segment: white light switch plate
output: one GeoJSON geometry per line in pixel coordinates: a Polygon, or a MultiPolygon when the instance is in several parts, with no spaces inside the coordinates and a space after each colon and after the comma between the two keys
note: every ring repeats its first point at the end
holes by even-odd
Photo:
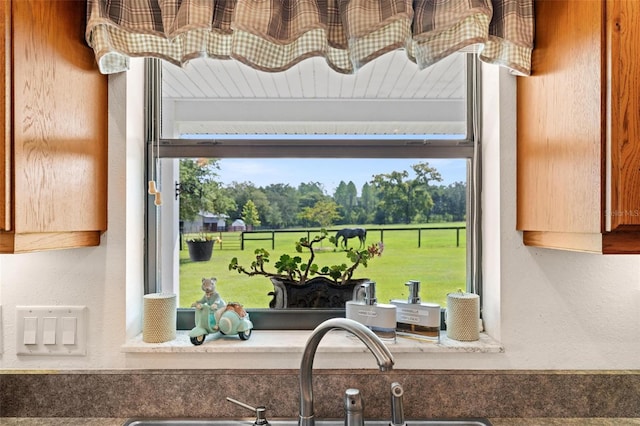
{"type": "Polygon", "coordinates": [[[16,354],[21,355],[46,355],[69,356],[86,355],[86,306],[16,306],[16,354]]]}

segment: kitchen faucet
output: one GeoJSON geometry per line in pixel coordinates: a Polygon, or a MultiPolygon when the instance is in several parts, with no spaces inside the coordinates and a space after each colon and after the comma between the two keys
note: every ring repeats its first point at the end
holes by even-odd
{"type": "Polygon", "coordinates": [[[313,405],[312,374],[313,361],[319,343],[325,334],[331,330],[336,329],[342,329],[351,332],[363,342],[376,358],[380,371],[387,371],[392,369],[394,362],[393,357],[389,350],[381,340],[367,327],[353,320],[342,318],[334,318],[325,321],[316,327],[308,338],[303,354],[300,366],[300,375],[299,379],[300,387],[300,401],[299,426],[315,426],[315,421],[313,405]]]}

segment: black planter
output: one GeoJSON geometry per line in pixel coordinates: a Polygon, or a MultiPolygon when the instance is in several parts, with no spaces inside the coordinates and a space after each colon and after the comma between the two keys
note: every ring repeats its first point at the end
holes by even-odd
{"type": "Polygon", "coordinates": [[[187,241],[187,244],[189,252],[190,260],[194,262],[207,261],[211,260],[213,250],[214,240],[208,241],[187,241]]]}
{"type": "Polygon", "coordinates": [[[271,280],[274,286],[274,292],[269,293],[273,298],[270,304],[271,308],[336,308],[345,309],[345,301],[354,300],[361,284],[368,281],[368,279],[355,279],[339,285],[327,278],[323,277],[314,277],[307,281],[301,285],[295,282],[273,278],[271,280]]]}

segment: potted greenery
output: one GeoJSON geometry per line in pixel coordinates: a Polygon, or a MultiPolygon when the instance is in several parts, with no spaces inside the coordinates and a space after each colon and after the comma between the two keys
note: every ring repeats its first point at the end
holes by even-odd
{"type": "MultiPolygon", "coordinates": [[[[230,261],[229,270],[235,270],[239,273],[251,276],[265,276],[271,279],[275,290],[269,294],[274,298],[270,303],[270,308],[343,308],[346,301],[353,299],[359,290],[360,285],[369,279],[354,279],[353,274],[359,266],[367,266],[369,260],[382,254],[384,244],[380,243],[373,244],[363,249],[348,248],[345,252],[348,262],[334,265],[318,266],[315,262],[315,245],[326,239],[328,235],[327,231],[323,229],[319,235],[310,240],[302,237],[295,245],[295,249],[298,254],[308,250],[308,258],[305,262],[300,255],[282,254],[274,264],[274,271],[266,270],[266,266],[270,261],[270,253],[264,248],[255,249],[255,260],[247,267],[240,265],[236,256],[230,261]]],[[[330,236],[329,241],[335,244],[335,238],[330,236]]]]}
{"type": "MultiPolygon", "coordinates": [[[[217,176],[216,170],[219,169],[218,160],[197,158],[199,159],[180,159],[180,182],[177,186],[177,192],[179,196],[179,215],[181,223],[190,222],[201,220],[202,215],[208,212],[218,212],[227,210],[233,202],[225,193],[220,183],[216,180],[217,176]]],[[[186,238],[191,261],[210,261],[216,238],[209,234],[201,232],[186,238]]],[[[204,223],[200,223],[197,231],[206,230],[204,223]]]]}
{"type": "Polygon", "coordinates": [[[191,237],[187,237],[186,241],[188,248],[190,260],[194,262],[209,261],[212,256],[214,243],[216,242],[216,238],[209,234],[203,234],[201,233],[191,237]]]}

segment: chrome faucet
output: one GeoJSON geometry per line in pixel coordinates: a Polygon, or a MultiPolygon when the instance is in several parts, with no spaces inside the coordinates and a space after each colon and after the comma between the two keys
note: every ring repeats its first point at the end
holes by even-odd
{"type": "Polygon", "coordinates": [[[392,369],[394,362],[393,357],[389,350],[381,340],[369,329],[365,326],[353,320],[342,318],[333,318],[325,321],[316,327],[308,338],[303,354],[300,366],[300,375],[299,379],[300,387],[300,401],[299,426],[315,426],[315,421],[313,405],[312,374],[313,361],[319,343],[325,334],[331,330],[336,329],[342,329],[351,332],[363,342],[376,358],[380,371],[387,371],[392,369]]]}

